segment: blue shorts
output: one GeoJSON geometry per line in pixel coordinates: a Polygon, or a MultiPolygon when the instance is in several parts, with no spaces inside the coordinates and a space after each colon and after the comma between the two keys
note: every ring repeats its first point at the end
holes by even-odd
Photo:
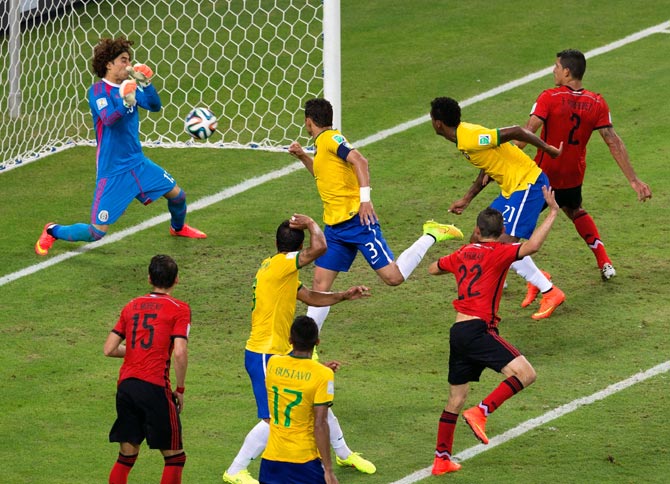
{"type": "Polygon", "coordinates": [[[491,203],[490,207],[499,210],[503,215],[505,230],[505,234],[522,239],[529,239],[535,229],[539,215],[543,208],[545,203],[544,197],[542,191],[543,186],[550,186],[546,175],[543,172],[533,184],[529,184],[526,190],[513,192],[509,199],[500,195],[491,203]]]}
{"type": "Polygon", "coordinates": [[[115,223],[125,211],[134,198],[146,205],[168,193],[177,184],[168,172],[147,158],[145,158],[144,162],[127,172],[105,178],[97,179],[91,210],[91,224],[107,225],[115,223]]]}
{"type": "Polygon", "coordinates": [[[253,352],[245,349],[245,368],[250,378],[253,391],[257,406],[257,415],[259,419],[270,419],[267,390],[265,385],[267,364],[268,360],[272,355],[253,352]]]}
{"type": "Polygon", "coordinates": [[[268,460],[263,458],[260,465],[259,480],[260,484],[325,484],[325,476],[323,467],[320,459],[316,459],[301,464],[268,460]]]}
{"type": "Polygon", "coordinates": [[[326,225],[324,232],[327,243],[327,250],[325,254],[315,260],[315,265],[322,268],[339,272],[347,272],[355,259],[357,252],[361,252],[371,267],[375,270],[381,269],[393,262],[394,256],[383,236],[381,229],[378,223],[371,225],[361,225],[359,217],[355,215],[352,219],[332,226],[326,225]]]}

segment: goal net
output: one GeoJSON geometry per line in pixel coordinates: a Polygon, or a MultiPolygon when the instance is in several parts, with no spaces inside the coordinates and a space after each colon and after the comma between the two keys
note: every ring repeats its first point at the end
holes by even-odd
{"type": "Polygon", "coordinates": [[[96,80],[90,66],[93,48],[100,38],[123,35],[133,41],[133,61],[148,63],[155,72],[155,83],[164,106],[161,113],[143,113],[140,136],[144,146],[186,147],[191,146],[280,149],[303,135],[303,117],[299,115],[306,99],[323,95],[323,0],[128,0],[122,1],[10,0],[2,3],[0,14],[3,35],[0,39],[0,68],[3,81],[0,87],[0,171],[75,145],[94,144],[90,110],[86,96],[87,89],[96,80]],[[184,130],[184,118],[191,109],[200,106],[209,107],[219,119],[217,134],[205,142],[191,140],[184,130]],[[16,33],[18,21],[21,35],[10,36],[12,22],[16,33]]]}

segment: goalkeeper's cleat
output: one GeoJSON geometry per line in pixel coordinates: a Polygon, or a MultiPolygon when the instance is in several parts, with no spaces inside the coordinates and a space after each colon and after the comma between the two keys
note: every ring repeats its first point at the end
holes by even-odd
{"type": "Polygon", "coordinates": [[[317,362],[319,361],[319,356],[317,352],[317,346],[314,346],[312,354],[312,360],[313,360],[317,362]]]}
{"type": "Polygon", "coordinates": [[[463,412],[463,418],[472,430],[476,438],[486,445],[490,442],[485,432],[487,418],[479,407],[475,406],[468,409],[463,412]]]}
{"type": "MultiPolygon", "coordinates": [[[[524,308],[530,305],[536,298],[540,291],[538,287],[529,282],[527,284],[527,293],[524,299],[521,303],[521,307],[524,308]]],[[[544,276],[551,282],[551,277],[549,273],[545,271],[541,271],[544,276]]]]}
{"type": "Polygon", "coordinates": [[[433,220],[429,220],[423,224],[423,234],[433,236],[437,242],[448,240],[462,240],[464,237],[460,229],[459,229],[453,225],[447,224],[441,224],[433,220]]]}
{"type": "Polygon", "coordinates": [[[615,276],[616,276],[616,271],[612,265],[611,263],[606,263],[602,266],[601,271],[601,276],[603,281],[605,281],[609,280],[615,276]]]}
{"type": "Polygon", "coordinates": [[[367,474],[374,474],[376,471],[376,466],[369,461],[361,457],[359,453],[353,452],[345,459],[341,459],[336,456],[336,461],[337,465],[344,467],[353,467],[360,472],[367,474]]]}
{"type": "Polygon", "coordinates": [[[451,459],[435,456],[432,471],[432,475],[441,475],[446,473],[455,472],[461,469],[462,466],[459,464],[450,460],[451,459]]]}
{"type": "Polygon", "coordinates": [[[554,285],[550,290],[543,294],[543,295],[538,312],[532,315],[532,319],[537,320],[549,318],[559,305],[560,306],[566,299],[564,292],[554,285]]]}
{"type": "Polygon", "coordinates": [[[35,253],[41,256],[46,256],[49,250],[57,239],[48,233],[47,229],[56,224],[53,223],[47,223],[44,227],[42,232],[39,238],[34,247],[35,253]]]}
{"type": "Polygon", "coordinates": [[[181,230],[176,231],[171,225],[170,228],[170,234],[173,236],[179,236],[189,238],[202,239],[207,238],[207,235],[203,232],[199,230],[188,225],[184,224],[181,230]]]}
{"type": "Polygon", "coordinates": [[[231,475],[226,472],[222,475],[223,482],[231,484],[259,484],[259,481],[253,478],[250,474],[247,469],[243,469],[235,474],[231,475]]]}
{"type": "Polygon", "coordinates": [[[119,94],[123,100],[124,106],[127,108],[133,108],[136,104],[136,96],[137,84],[135,80],[129,80],[127,79],[122,82],[119,88],[119,94]]]}

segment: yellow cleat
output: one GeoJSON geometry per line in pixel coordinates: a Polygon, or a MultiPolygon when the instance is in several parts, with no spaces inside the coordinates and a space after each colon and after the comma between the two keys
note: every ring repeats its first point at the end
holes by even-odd
{"type": "Polygon", "coordinates": [[[423,226],[423,231],[424,235],[429,235],[435,238],[437,242],[448,240],[462,240],[464,237],[462,231],[455,226],[450,224],[442,224],[430,219],[429,221],[425,222],[423,226]]]}
{"type": "Polygon", "coordinates": [[[376,466],[369,461],[361,457],[359,453],[353,452],[345,459],[341,459],[338,457],[336,457],[336,461],[337,465],[345,467],[353,467],[360,472],[368,474],[374,474],[376,471],[376,466]]]}
{"type": "Polygon", "coordinates": [[[247,470],[243,469],[235,474],[231,475],[226,472],[222,475],[223,482],[231,484],[259,484],[259,481],[253,478],[247,470]]]}

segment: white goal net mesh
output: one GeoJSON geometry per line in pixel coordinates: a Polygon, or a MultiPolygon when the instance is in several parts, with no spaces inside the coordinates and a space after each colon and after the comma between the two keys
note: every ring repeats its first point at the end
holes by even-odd
{"type": "Polygon", "coordinates": [[[100,38],[124,36],[133,41],[133,61],[147,63],[155,72],[154,81],[164,106],[160,113],[143,113],[140,137],[144,145],[189,146],[197,144],[184,132],[184,117],[193,107],[206,106],[219,118],[217,133],[206,142],[197,142],[198,146],[279,149],[301,136],[304,118],[299,115],[306,99],[322,95],[322,0],[127,0],[123,1],[9,0],[0,4],[2,27],[0,42],[0,69],[3,82],[0,86],[0,171],[74,145],[94,142],[86,90],[96,80],[90,66],[93,48],[100,38]],[[21,35],[11,40],[11,3],[18,5],[21,35]]]}

